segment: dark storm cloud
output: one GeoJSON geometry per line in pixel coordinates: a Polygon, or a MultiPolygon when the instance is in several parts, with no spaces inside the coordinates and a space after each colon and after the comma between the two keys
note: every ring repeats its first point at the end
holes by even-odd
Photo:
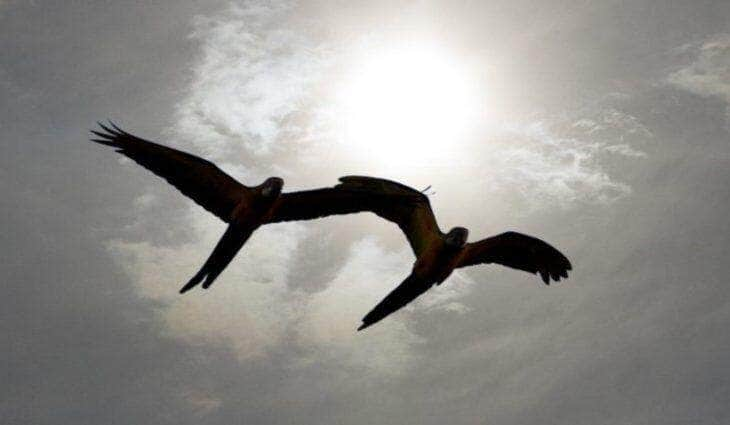
{"type": "MultiPolygon", "coordinates": [[[[138,167],[119,165],[109,153],[88,145],[86,130],[95,120],[110,116],[151,139],[167,140],[178,133],[164,130],[176,124],[205,39],[189,39],[197,15],[225,14],[220,4],[84,2],[63,4],[0,2],[0,137],[5,297],[0,312],[4,347],[0,415],[11,423],[396,423],[400,424],[533,423],[727,423],[730,392],[727,325],[730,315],[724,267],[730,245],[726,212],[730,201],[727,98],[707,85],[729,72],[721,57],[701,48],[730,32],[728,2],[513,2],[421,4],[419,22],[470,50],[490,54],[512,94],[503,104],[544,120],[557,149],[540,155],[549,164],[568,148],[591,155],[583,176],[604,175],[631,190],[604,204],[576,189],[577,201],[564,203],[552,196],[542,209],[502,187],[487,191],[472,178],[490,169],[488,144],[475,146],[474,164],[427,178],[438,190],[432,201],[443,225],[464,222],[476,237],[509,228],[537,234],[565,250],[577,268],[569,281],[550,289],[515,271],[476,267],[464,273],[475,281],[461,302],[469,312],[424,307],[408,311],[389,324],[404,343],[366,333],[353,340],[323,331],[322,341],[304,332],[323,329],[316,309],[353,309],[356,304],[333,306],[338,290],[364,274],[382,276],[387,287],[410,267],[394,229],[373,219],[332,219],[305,228],[279,228],[263,234],[242,264],[269,257],[271,265],[261,264],[262,277],[283,275],[286,303],[276,298],[265,301],[294,310],[262,316],[292,320],[305,310],[305,328],[239,324],[231,311],[252,305],[237,302],[213,315],[199,326],[214,335],[204,344],[169,323],[167,299],[148,296],[134,272],[109,255],[109,241],[153,246],[145,252],[184,254],[196,236],[179,195],[138,167]],[[271,342],[257,355],[243,357],[237,339],[271,342]],[[293,256],[261,251],[273,240],[293,256]],[[383,237],[381,242],[352,243],[371,231],[383,237]],[[270,334],[248,337],[247,329],[263,329],[270,334]],[[380,269],[368,270],[378,259],[388,263],[380,269]],[[357,356],[381,363],[370,367],[357,356]],[[603,145],[587,152],[586,142],[603,145]],[[462,185],[449,184],[457,173],[462,185]]],[[[348,10],[314,2],[292,9],[337,34],[355,35],[364,29],[408,28],[409,7],[354,5],[348,10]]],[[[302,150],[292,147],[279,163],[249,171],[262,158],[248,148],[222,152],[197,140],[179,140],[177,145],[230,157],[254,175],[283,170],[296,185],[335,180],[337,166],[310,171],[296,157],[302,150]]],[[[312,47],[295,40],[269,68],[284,76],[296,62],[285,52],[312,47]]],[[[177,284],[170,277],[153,275],[160,287],[177,284]]],[[[573,168],[556,168],[565,179],[573,168]]]]}

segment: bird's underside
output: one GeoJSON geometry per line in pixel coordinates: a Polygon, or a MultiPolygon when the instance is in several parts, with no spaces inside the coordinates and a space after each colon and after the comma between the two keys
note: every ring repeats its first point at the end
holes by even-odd
{"type": "Polygon", "coordinates": [[[546,284],[565,278],[572,265],[564,255],[545,242],[533,237],[514,232],[508,232],[472,243],[466,243],[467,229],[455,228],[445,235],[440,231],[426,195],[400,183],[378,178],[358,176],[341,177],[339,184],[333,187],[281,194],[282,180],[272,177],[259,186],[249,187],[238,182],[209,161],[184,152],[136,137],[111,124],[99,124],[103,131],[91,131],[97,136],[92,141],[109,146],[166,180],[185,195],[228,224],[228,228],[203,266],[179,292],[186,292],[202,282],[204,288],[209,287],[231,261],[253,232],[261,225],[278,222],[314,219],[334,215],[370,212],[397,224],[406,237],[417,258],[412,273],[364,317],[360,330],[372,325],[403,307],[424,293],[435,283],[443,281],[455,268],[481,264],[497,264],[539,275],[546,284]]]}

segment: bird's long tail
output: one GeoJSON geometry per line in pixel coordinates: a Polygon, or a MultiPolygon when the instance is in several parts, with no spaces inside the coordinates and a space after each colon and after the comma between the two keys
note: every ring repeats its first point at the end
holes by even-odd
{"type": "Polygon", "coordinates": [[[357,330],[360,331],[380,321],[394,312],[400,309],[424,293],[432,287],[432,283],[419,277],[412,273],[397,287],[390,293],[362,319],[362,323],[357,330]]]}
{"type": "Polygon", "coordinates": [[[227,229],[217,244],[210,256],[198,272],[190,279],[186,285],[181,288],[180,293],[184,293],[196,286],[204,280],[202,287],[207,289],[232,260],[253,232],[254,230],[231,224],[227,229]]]}

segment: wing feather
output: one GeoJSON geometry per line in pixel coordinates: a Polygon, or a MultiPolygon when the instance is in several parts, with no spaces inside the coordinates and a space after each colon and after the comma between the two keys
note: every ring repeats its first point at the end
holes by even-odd
{"type": "Polygon", "coordinates": [[[116,151],[128,157],[167,181],[185,195],[224,221],[229,223],[231,214],[238,203],[242,200],[249,189],[225,173],[212,163],[196,156],[152,142],[139,138],[120,129],[110,122],[111,127],[98,123],[103,131],[91,130],[98,138],[91,141],[116,148],[116,151]]]}
{"type": "Polygon", "coordinates": [[[368,211],[397,224],[405,234],[412,248],[417,255],[423,250],[429,240],[440,233],[427,197],[422,193],[399,183],[379,178],[355,176],[340,177],[341,183],[332,188],[286,193],[281,195],[275,204],[269,222],[275,222],[312,219],[331,215],[346,214],[368,211]]]}
{"type": "Polygon", "coordinates": [[[367,203],[362,194],[331,187],[320,189],[282,193],[272,207],[272,212],[265,222],[270,223],[290,221],[309,220],[334,215],[341,215],[369,211],[367,203]]]}
{"type": "Polygon", "coordinates": [[[544,283],[549,285],[551,279],[555,281],[568,277],[568,271],[572,269],[570,261],[559,251],[547,243],[534,237],[514,232],[507,232],[474,243],[470,243],[465,246],[457,267],[462,267],[480,264],[495,263],[534,274],[538,272],[544,283]]]}
{"type": "Polygon", "coordinates": [[[430,241],[441,236],[441,232],[436,221],[427,196],[421,192],[402,184],[390,180],[363,176],[348,176],[340,178],[341,184],[337,187],[353,191],[360,191],[371,194],[373,201],[370,210],[381,217],[398,225],[405,235],[416,256],[420,255],[428,245],[430,241]],[[402,201],[406,197],[408,201],[402,201]]]}

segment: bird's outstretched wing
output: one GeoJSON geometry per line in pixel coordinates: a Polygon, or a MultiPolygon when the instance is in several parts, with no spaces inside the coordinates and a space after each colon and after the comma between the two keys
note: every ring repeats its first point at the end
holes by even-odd
{"type": "Polygon", "coordinates": [[[335,215],[341,215],[368,211],[368,205],[373,202],[366,194],[343,190],[335,187],[282,193],[274,203],[270,213],[265,219],[265,223],[272,223],[315,219],[335,215]]]}
{"type": "Polygon", "coordinates": [[[416,256],[420,255],[431,239],[439,237],[441,233],[426,195],[414,189],[399,183],[384,179],[362,176],[347,176],[340,178],[341,184],[337,188],[350,191],[370,194],[372,200],[368,206],[370,211],[385,219],[397,224],[404,233],[416,256]],[[399,197],[408,197],[409,202],[403,202],[399,197]]]}
{"type": "Polygon", "coordinates": [[[345,214],[368,211],[397,224],[405,234],[414,252],[418,255],[432,237],[437,237],[440,233],[427,196],[416,190],[396,182],[372,177],[348,176],[339,178],[341,183],[332,188],[288,193],[282,194],[276,202],[271,216],[267,222],[274,222],[311,219],[330,215],[345,214]]]}
{"type": "Polygon", "coordinates": [[[557,281],[568,276],[568,271],[572,269],[571,263],[561,252],[542,240],[526,235],[515,232],[507,232],[499,235],[466,245],[459,259],[458,267],[462,267],[480,264],[495,263],[532,273],[539,273],[545,284],[550,284],[550,279],[557,281]]]}
{"type": "Polygon", "coordinates": [[[433,282],[425,281],[412,274],[390,293],[364,317],[358,331],[362,330],[378,322],[406,305],[425,292],[433,286],[433,282]]]}
{"type": "Polygon", "coordinates": [[[91,141],[116,148],[116,151],[128,157],[157,175],[165,179],[185,195],[224,221],[230,222],[231,214],[238,203],[242,200],[249,189],[225,173],[212,163],[196,156],[139,138],[120,129],[110,122],[111,128],[100,123],[101,131],[91,130],[97,137],[91,141]]]}

